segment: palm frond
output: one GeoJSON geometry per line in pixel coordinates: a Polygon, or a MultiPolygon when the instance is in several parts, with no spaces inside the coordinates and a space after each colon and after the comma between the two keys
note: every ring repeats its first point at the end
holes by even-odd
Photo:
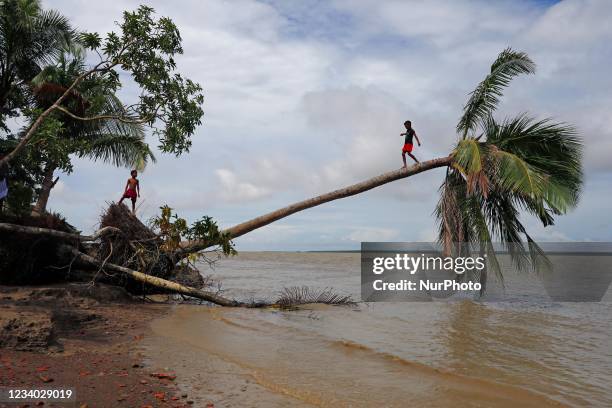
{"type": "Polygon", "coordinates": [[[489,118],[485,127],[486,140],[499,157],[504,156],[500,164],[500,168],[510,180],[511,172],[516,176],[522,173],[525,181],[539,182],[538,191],[531,191],[538,194],[525,196],[537,200],[533,203],[527,203],[530,208],[541,207],[538,216],[546,218],[542,210],[546,207],[555,214],[562,214],[576,206],[579,200],[583,182],[582,161],[582,143],[573,127],[560,123],[555,123],[548,119],[538,121],[526,115],[519,116],[505,120],[500,124],[489,118]],[[527,175],[532,175],[536,178],[527,179],[527,175]]]}
{"type": "MultiPolygon", "coordinates": [[[[483,210],[483,203],[484,197],[480,196],[471,196],[463,201],[462,209],[464,214],[463,218],[466,220],[466,228],[470,227],[473,231],[471,243],[476,244],[483,250],[487,256],[487,267],[493,270],[495,276],[502,285],[504,285],[504,280],[503,276],[497,255],[492,243],[493,239],[490,228],[490,220],[487,215],[483,210]]],[[[480,295],[483,295],[486,289],[487,275],[487,268],[481,272],[479,279],[482,286],[480,295]]]]}
{"type": "MultiPolygon", "coordinates": [[[[492,244],[493,238],[499,240],[498,235],[493,237],[490,229],[491,221],[483,209],[484,196],[468,194],[464,177],[456,171],[449,169],[444,182],[440,188],[441,195],[434,213],[439,227],[438,240],[443,249],[444,256],[449,256],[459,248],[464,248],[470,244],[476,244],[482,246],[487,256],[487,268],[491,269],[503,286],[504,282],[499,262],[492,244]]],[[[487,277],[487,270],[483,270],[478,278],[482,285],[481,296],[485,292],[487,277]]]]}
{"type": "Polygon", "coordinates": [[[542,197],[547,187],[548,181],[547,175],[540,172],[518,156],[506,151],[495,149],[492,154],[498,162],[495,182],[503,189],[530,197],[537,198],[542,197]]]}
{"type": "Polygon", "coordinates": [[[485,166],[485,162],[488,155],[488,149],[487,145],[473,138],[467,138],[459,141],[453,152],[454,163],[456,167],[462,174],[465,178],[467,185],[467,194],[473,194],[478,191],[481,194],[486,197],[489,189],[489,178],[484,170],[485,166]]]}
{"type": "Polygon", "coordinates": [[[513,264],[520,270],[526,270],[530,267],[529,255],[524,245],[522,240],[525,229],[519,218],[519,212],[515,203],[511,195],[507,191],[492,190],[490,196],[482,202],[482,207],[484,215],[491,230],[491,234],[495,241],[500,243],[506,248],[510,255],[513,264]]]}
{"type": "Polygon", "coordinates": [[[532,238],[530,235],[525,232],[528,243],[529,252],[531,257],[531,262],[533,266],[533,270],[537,272],[548,271],[552,269],[552,263],[543,250],[532,238]]]}
{"type": "Polygon", "coordinates": [[[438,224],[438,241],[442,246],[445,257],[452,254],[454,245],[465,241],[463,226],[464,224],[463,215],[459,204],[464,195],[462,190],[466,189],[461,176],[456,170],[447,169],[446,177],[439,190],[441,194],[435,209],[434,214],[438,224]]]}
{"type": "Polygon", "coordinates": [[[492,65],[490,72],[471,94],[463,110],[464,112],[457,125],[457,131],[465,138],[470,131],[475,131],[492,113],[496,109],[503,92],[503,88],[507,86],[513,78],[521,74],[531,74],[535,72],[535,65],[526,53],[514,51],[510,47],[501,52],[492,65]]]}
{"type": "Polygon", "coordinates": [[[453,153],[454,160],[461,168],[465,170],[467,174],[474,173],[481,171],[483,167],[483,161],[484,153],[483,151],[484,145],[472,138],[468,138],[459,141],[453,153]]]}
{"type": "Polygon", "coordinates": [[[108,162],[118,167],[138,168],[142,170],[149,161],[156,161],[155,157],[146,142],[142,138],[127,134],[99,134],[81,148],[76,154],[80,157],[86,157],[95,160],[100,160],[104,162],[108,162]]]}
{"type": "MultiPolygon", "coordinates": [[[[89,81],[83,81],[66,100],[66,107],[80,109],[83,116],[96,115],[110,116],[104,119],[80,121],[63,115],[65,142],[70,142],[74,153],[78,156],[111,163],[117,166],[134,168],[142,170],[148,162],[155,161],[155,157],[145,140],[144,125],[137,123],[126,122],[116,118],[125,116],[125,108],[119,98],[114,94],[112,90],[99,83],[94,78],[89,81]]],[[[55,65],[46,67],[32,80],[39,103],[46,103],[48,98],[43,95],[45,91],[61,94],[85,68],[82,57],[61,53],[55,65]]],[[[58,95],[53,94],[50,100],[55,100],[58,95]]]]}
{"type": "Polygon", "coordinates": [[[300,305],[319,303],[317,304],[340,305],[354,305],[355,302],[350,295],[343,295],[336,293],[331,288],[319,289],[315,289],[305,286],[296,286],[292,287],[284,288],[279,297],[274,304],[276,304],[283,308],[288,308],[300,305]]]}
{"type": "Polygon", "coordinates": [[[54,10],[42,10],[35,19],[31,29],[33,46],[30,50],[30,57],[40,65],[52,64],[59,56],[63,51],[69,49],[73,42],[76,32],[71,28],[69,19],[58,12],[54,10]]]}

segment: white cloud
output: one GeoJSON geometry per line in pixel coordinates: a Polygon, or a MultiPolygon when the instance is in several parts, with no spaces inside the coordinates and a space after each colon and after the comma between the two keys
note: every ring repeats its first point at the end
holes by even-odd
{"type": "Polygon", "coordinates": [[[347,235],[344,239],[355,242],[380,242],[391,241],[395,239],[399,236],[399,231],[395,229],[382,228],[363,227],[356,229],[347,235]]]}
{"type": "Polygon", "coordinates": [[[220,196],[225,200],[231,202],[246,202],[258,199],[270,194],[269,189],[261,188],[251,183],[239,181],[234,173],[227,169],[219,169],[215,172],[221,185],[221,189],[220,196]]]}
{"type": "Polygon", "coordinates": [[[587,50],[600,41],[606,41],[612,34],[612,26],[608,24],[611,7],[609,1],[593,0],[572,0],[563,1],[551,6],[535,24],[528,28],[527,32],[530,39],[546,45],[549,49],[553,49],[557,52],[565,50],[575,50],[580,49],[587,50]]]}
{"type": "MultiPolygon", "coordinates": [[[[315,3],[238,0],[234,2],[184,0],[180,2],[148,2],[176,22],[183,36],[185,54],[177,60],[180,70],[203,85],[206,95],[204,124],[194,135],[192,152],[178,159],[158,154],[160,160],[142,175],[147,215],[165,202],[193,218],[213,213],[221,225],[242,220],[307,197],[350,184],[400,166],[402,122],[411,118],[424,143],[415,153],[421,159],[447,154],[456,138],[455,125],[468,94],[484,76],[497,52],[509,45],[527,51],[538,65],[538,74],[512,82],[502,102],[498,115],[528,111],[575,124],[584,137],[587,181],[612,172],[612,129],[610,122],[612,77],[608,76],[612,27],[607,21],[612,12],[612,1],[566,0],[551,6],[535,1],[383,1],[339,0],[315,3]]],[[[393,236],[405,240],[429,238],[434,230],[431,216],[442,174],[435,170],[305,214],[307,221],[266,227],[266,248],[283,247],[288,240],[317,243],[323,235],[328,245],[357,242],[357,238],[393,236]],[[357,217],[361,229],[348,230],[357,217]]],[[[106,201],[115,199],[125,181],[125,171],[79,160],[72,175],[63,176],[50,201],[72,221],[87,229],[106,201]]],[[[58,0],[46,4],[67,14],[79,28],[104,32],[112,28],[124,9],[135,8],[139,2],[90,3],[79,0],[58,0]]],[[[580,225],[597,225],[592,211],[578,211],[562,218],[554,233],[580,237],[580,225]]],[[[587,183],[581,208],[601,208],[600,200],[611,200],[612,191],[587,183]]],[[[608,227],[589,232],[594,239],[612,239],[608,227]]],[[[257,232],[240,239],[242,243],[259,236],[257,232]]],[[[126,94],[134,94],[133,86],[125,88],[126,94]]]]}
{"type": "Polygon", "coordinates": [[[402,36],[412,40],[411,48],[417,49],[421,48],[446,50],[456,48],[465,49],[497,41],[527,28],[530,22],[542,12],[542,8],[529,1],[514,1],[492,2],[484,0],[466,1],[440,0],[422,1],[408,1],[336,0],[335,3],[338,7],[351,13],[357,21],[361,32],[366,36],[402,36]]]}

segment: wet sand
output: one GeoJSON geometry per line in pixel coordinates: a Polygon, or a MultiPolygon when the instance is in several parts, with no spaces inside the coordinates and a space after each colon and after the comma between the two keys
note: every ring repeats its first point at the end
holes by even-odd
{"type": "MultiPolygon", "coordinates": [[[[237,320],[225,309],[184,305],[175,307],[173,312],[152,322],[153,335],[143,341],[147,360],[160,364],[174,364],[181,374],[180,387],[200,402],[197,395],[206,395],[216,406],[229,407],[253,406],[278,407],[288,406],[353,407],[386,406],[392,407],[415,406],[446,407],[450,406],[529,407],[564,406],[540,394],[519,388],[438,369],[376,352],[364,346],[347,342],[327,342],[299,333],[292,333],[265,326],[254,327],[237,320]]],[[[314,310],[323,306],[314,306],[314,310]]]]}
{"type": "Polygon", "coordinates": [[[194,406],[203,407],[211,403],[216,407],[267,407],[271,408],[290,407],[309,407],[314,406],[281,391],[276,392],[259,383],[251,370],[222,357],[205,351],[189,342],[180,341],[177,337],[165,331],[170,328],[163,319],[153,323],[154,335],[148,336],[143,340],[145,362],[162,366],[169,365],[175,367],[180,375],[178,386],[181,392],[187,393],[195,402],[194,406]]]}

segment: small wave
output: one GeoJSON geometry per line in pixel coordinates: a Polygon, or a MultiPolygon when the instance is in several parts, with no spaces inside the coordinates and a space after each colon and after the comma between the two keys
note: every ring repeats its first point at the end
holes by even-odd
{"type": "Polygon", "coordinates": [[[221,314],[214,309],[210,309],[210,315],[213,320],[219,321],[224,323],[228,325],[244,329],[256,331],[261,331],[260,329],[247,325],[239,323],[220,315],[221,314]]]}
{"type": "Polygon", "coordinates": [[[372,356],[384,359],[392,362],[397,363],[417,369],[425,370],[429,372],[441,374],[458,375],[450,372],[443,371],[435,367],[418,362],[404,359],[391,353],[376,350],[366,345],[348,340],[332,340],[330,341],[333,346],[341,347],[345,349],[356,350],[368,353],[372,356]]]}
{"type": "Polygon", "coordinates": [[[551,399],[539,393],[514,386],[459,374],[422,363],[405,359],[393,354],[376,350],[366,345],[347,340],[331,340],[333,346],[342,348],[351,352],[365,353],[373,358],[383,359],[393,364],[399,364],[421,373],[445,382],[452,386],[469,387],[473,391],[484,395],[491,394],[498,398],[504,398],[510,401],[520,402],[527,406],[564,406],[559,402],[551,399]]]}

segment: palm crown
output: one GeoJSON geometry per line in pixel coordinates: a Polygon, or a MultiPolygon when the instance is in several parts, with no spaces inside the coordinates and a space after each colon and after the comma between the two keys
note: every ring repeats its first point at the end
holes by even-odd
{"type": "Polygon", "coordinates": [[[5,127],[5,116],[14,116],[19,114],[19,108],[25,101],[27,97],[27,84],[46,64],[53,63],[62,50],[71,47],[75,33],[69,24],[68,19],[55,11],[41,9],[40,0],[2,0],[0,6],[0,127],[5,127]]]}
{"type": "MultiPolygon", "coordinates": [[[[535,65],[527,55],[508,48],[499,54],[491,67],[491,71],[470,95],[457,126],[459,139],[453,151],[453,165],[448,168],[445,179],[440,189],[440,198],[435,211],[439,226],[439,240],[447,254],[457,250],[457,243],[479,244],[481,251],[487,252],[492,270],[502,279],[492,241],[501,242],[509,252],[515,265],[521,269],[542,264],[546,259],[543,252],[529,235],[519,218],[521,211],[536,216],[544,226],[553,225],[555,215],[563,214],[578,204],[583,178],[581,166],[582,143],[574,128],[562,123],[556,123],[549,119],[537,120],[526,114],[497,121],[493,116],[505,88],[515,76],[535,73],[535,65]]],[[[479,277],[484,287],[486,272],[479,277]]]]}
{"type": "MultiPolygon", "coordinates": [[[[64,135],[63,140],[67,146],[68,153],[83,157],[110,162],[117,166],[132,167],[142,169],[149,160],[156,160],[145,140],[144,128],[141,124],[125,122],[115,119],[105,119],[90,121],[81,121],[73,119],[66,115],[60,114],[60,119],[63,124],[62,131],[64,135]]],[[[82,58],[78,55],[72,57],[62,54],[55,65],[46,66],[32,81],[38,105],[44,106],[51,103],[61,95],[75,78],[83,72],[84,66],[82,58]]],[[[83,83],[64,101],[71,111],[86,110],[90,113],[101,114],[115,113],[124,109],[123,105],[112,90],[107,88],[96,77],[83,83]]]]}

